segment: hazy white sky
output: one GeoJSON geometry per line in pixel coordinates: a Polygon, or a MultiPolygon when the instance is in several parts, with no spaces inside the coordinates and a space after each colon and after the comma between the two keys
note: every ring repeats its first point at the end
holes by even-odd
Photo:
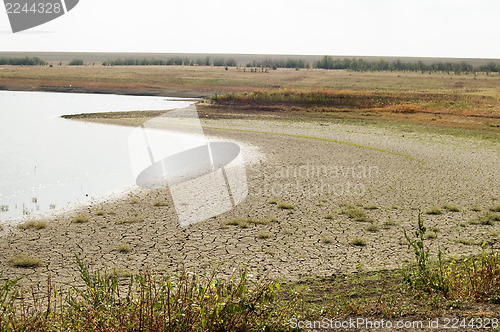
{"type": "Polygon", "coordinates": [[[7,15],[3,7],[0,13],[0,51],[152,52],[237,53],[359,55],[500,58],[499,34],[500,0],[309,0],[305,1],[287,0],[122,0],[80,0],[79,4],[67,14],[51,22],[24,32],[12,34],[7,15]]]}

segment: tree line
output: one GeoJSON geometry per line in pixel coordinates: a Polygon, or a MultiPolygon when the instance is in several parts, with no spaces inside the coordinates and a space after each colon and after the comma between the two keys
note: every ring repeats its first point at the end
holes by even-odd
{"type": "Polygon", "coordinates": [[[47,63],[39,58],[38,57],[34,57],[14,58],[9,58],[3,57],[1,58],[0,59],[0,65],[18,65],[16,66],[24,65],[28,66],[41,65],[46,65],[47,63]]]}
{"type": "Polygon", "coordinates": [[[399,60],[391,62],[381,59],[373,61],[369,61],[361,59],[350,58],[338,59],[334,59],[329,56],[325,56],[320,60],[313,62],[313,68],[330,69],[344,69],[356,71],[399,71],[424,72],[452,72],[458,74],[462,73],[489,72],[500,72],[500,65],[493,62],[484,65],[474,66],[464,61],[458,63],[446,62],[438,62],[427,64],[422,61],[414,62],[403,62],[399,60]]]}
{"type": "MultiPolygon", "coordinates": [[[[398,71],[423,72],[470,73],[484,72],[487,73],[500,73],[500,64],[492,62],[483,65],[475,66],[465,61],[455,63],[453,62],[444,62],[424,63],[423,61],[411,62],[404,62],[400,60],[392,61],[387,61],[383,59],[371,61],[353,58],[339,58],[335,59],[330,56],[324,56],[320,59],[311,63],[300,59],[287,58],[289,59],[270,59],[256,60],[246,63],[245,67],[267,69],[289,68],[302,69],[307,69],[311,68],[339,70],[349,70],[362,72],[371,71],[398,71]]],[[[234,67],[238,66],[238,62],[233,58],[224,58],[220,57],[212,58],[207,56],[195,59],[184,57],[173,57],[165,59],[129,58],[121,58],[113,60],[107,60],[102,62],[102,66],[201,66],[234,67]]],[[[24,65],[28,66],[39,65],[46,65],[47,62],[37,57],[11,58],[2,57],[0,60],[0,65],[24,65]]],[[[68,65],[84,65],[83,60],[77,59],[73,59],[68,65]]]]}
{"type": "Polygon", "coordinates": [[[105,61],[101,64],[104,66],[146,66],[150,65],[157,66],[182,66],[210,66],[233,67],[237,66],[237,61],[233,58],[213,58],[207,57],[194,59],[188,58],[174,57],[166,59],[149,59],[145,58],[139,59],[134,59],[130,58],[110,60],[105,61]]]}

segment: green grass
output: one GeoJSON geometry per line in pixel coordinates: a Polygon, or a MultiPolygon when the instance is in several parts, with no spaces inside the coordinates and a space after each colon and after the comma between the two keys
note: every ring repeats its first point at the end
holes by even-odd
{"type": "Polygon", "coordinates": [[[79,216],[74,217],[72,221],[74,223],[78,223],[80,224],[89,222],[89,220],[86,216],[82,215],[77,215],[79,216]]]}
{"type": "Polygon", "coordinates": [[[332,214],[328,214],[324,216],[325,219],[330,220],[334,219],[334,216],[332,214]]]}
{"type": "Polygon", "coordinates": [[[495,224],[493,223],[500,221],[500,215],[495,213],[489,212],[485,212],[481,214],[476,218],[471,220],[470,223],[476,225],[488,225],[490,226],[495,224]]]}
{"type": "Polygon", "coordinates": [[[228,226],[237,226],[240,228],[247,228],[251,225],[264,225],[268,224],[272,222],[277,222],[277,219],[273,218],[269,219],[254,218],[246,217],[241,217],[237,218],[234,218],[223,222],[222,224],[223,228],[227,227],[228,226]]]}
{"type": "Polygon", "coordinates": [[[333,239],[329,237],[325,236],[323,236],[321,240],[322,242],[322,243],[326,244],[330,244],[333,243],[333,239]]]}
{"type": "Polygon", "coordinates": [[[37,230],[44,229],[47,227],[47,223],[42,221],[28,221],[26,222],[18,225],[17,228],[22,230],[31,229],[37,230]]]}
{"type": "Polygon", "coordinates": [[[158,200],[154,202],[153,205],[153,206],[158,207],[162,207],[170,205],[167,202],[159,200],[158,200]]]}
{"type": "Polygon", "coordinates": [[[105,215],[105,211],[101,210],[99,210],[95,212],[95,215],[98,216],[103,216],[105,215]]]}
{"type": "Polygon", "coordinates": [[[367,205],[369,206],[365,206],[363,207],[367,210],[374,210],[379,209],[379,207],[375,205],[367,205]]]}
{"type": "Polygon", "coordinates": [[[273,235],[267,232],[260,232],[257,236],[257,238],[262,239],[267,239],[271,237],[273,235]]]}
{"type": "Polygon", "coordinates": [[[143,222],[144,220],[138,217],[129,217],[131,218],[126,218],[117,220],[116,223],[119,224],[128,224],[140,222],[143,222]]]}
{"type": "Polygon", "coordinates": [[[355,246],[359,246],[363,247],[366,246],[367,243],[365,239],[357,237],[355,237],[355,238],[351,240],[351,244],[355,246]]]}
{"type": "Polygon", "coordinates": [[[129,244],[124,243],[122,243],[113,249],[121,253],[128,253],[132,251],[132,249],[129,244]]]}
{"type": "Polygon", "coordinates": [[[42,262],[41,259],[32,257],[22,254],[17,254],[9,259],[9,263],[14,266],[16,267],[25,268],[33,268],[41,266],[42,262]]]}
{"type": "Polygon", "coordinates": [[[496,205],[498,206],[490,207],[490,208],[489,210],[493,212],[500,212],[500,205],[496,205]]]}
{"type": "Polygon", "coordinates": [[[390,219],[388,220],[383,223],[383,227],[384,229],[388,229],[392,227],[397,225],[397,222],[393,220],[390,219]]]}
{"type": "Polygon", "coordinates": [[[356,221],[363,222],[368,222],[372,220],[367,216],[366,212],[362,209],[352,205],[350,205],[341,211],[341,214],[347,215],[350,218],[356,221]]]}
{"type": "Polygon", "coordinates": [[[292,204],[283,202],[281,202],[277,204],[278,208],[285,210],[294,210],[295,208],[296,207],[292,204]]]}
{"type": "Polygon", "coordinates": [[[476,243],[476,242],[470,239],[463,238],[459,238],[454,242],[461,244],[471,246],[471,245],[475,245],[476,243]]]}
{"type": "Polygon", "coordinates": [[[379,227],[375,225],[370,225],[365,229],[369,232],[370,232],[374,233],[379,231],[379,227]]]}
{"type": "Polygon", "coordinates": [[[432,208],[426,211],[425,213],[429,215],[439,215],[443,214],[443,211],[437,207],[432,207],[432,208]]]}
{"type": "Polygon", "coordinates": [[[476,212],[480,212],[482,210],[480,206],[479,205],[475,205],[471,207],[470,210],[476,212]]]}
{"type": "Polygon", "coordinates": [[[462,209],[459,207],[455,205],[451,204],[446,204],[443,206],[443,210],[444,209],[450,212],[461,212],[462,209]]]}

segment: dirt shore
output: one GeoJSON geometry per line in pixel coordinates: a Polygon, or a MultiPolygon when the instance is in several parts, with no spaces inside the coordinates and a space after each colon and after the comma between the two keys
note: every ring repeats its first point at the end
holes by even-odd
{"type": "MultiPolygon", "coordinates": [[[[355,122],[336,119],[308,119],[301,116],[301,120],[251,114],[228,110],[223,117],[220,109],[199,106],[205,134],[229,141],[243,142],[249,188],[249,196],[232,211],[200,223],[183,228],[179,227],[175,210],[168,190],[136,191],[122,198],[92,204],[78,211],[43,220],[48,226],[42,229],[22,229],[5,227],[0,238],[0,263],[4,278],[27,274],[24,284],[43,283],[50,274],[57,285],[80,285],[74,261],[75,253],[99,269],[113,270],[123,277],[147,268],[155,272],[173,273],[183,266],[204,274],[216,268],[229,275],[234,268],[245,265],[254,275],[293,280],[315,276],[330,277],[361,271],[374,271],[402,267],[413,259],[403,237],[403,229],[414,230],[419,209],[431,234],[428,240],[434,252],[439,247],[450,256],[462,256],[479,252],[482,244],[498,247],[499,223],[483,224],[479,222],[492,206],[500,205],[500,146],[489,138],[451,135],[445,132],[425,130],[415,125],[400,125],[390,126],[367,122],[355,122]],[[9,261],[17,253],[41,259],[42,265],[36,268],[15,268],[9,261]],[[442,214],[425,214],[434,207],[439,208],[442,214]]],[[[137,125],[154,116],[155,112],[141,114],[135,113],[79,119],[117,125],[137,125]]]]}

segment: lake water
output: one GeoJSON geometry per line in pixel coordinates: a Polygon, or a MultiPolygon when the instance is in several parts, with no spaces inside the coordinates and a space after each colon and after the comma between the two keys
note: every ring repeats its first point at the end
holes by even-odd
{"type": "Polygon", "coordinates": [[[146,97],[106,95],[0,91],[0,220],[4,221],[55,209],[105,196],[132,186],[135,181],[130,166],[128,140],[132,128],[98,124],[62,119],[60,115],[71,114],[141,110],[167,110],[189,106],[192,101],[160,97],[146,97]]]}

